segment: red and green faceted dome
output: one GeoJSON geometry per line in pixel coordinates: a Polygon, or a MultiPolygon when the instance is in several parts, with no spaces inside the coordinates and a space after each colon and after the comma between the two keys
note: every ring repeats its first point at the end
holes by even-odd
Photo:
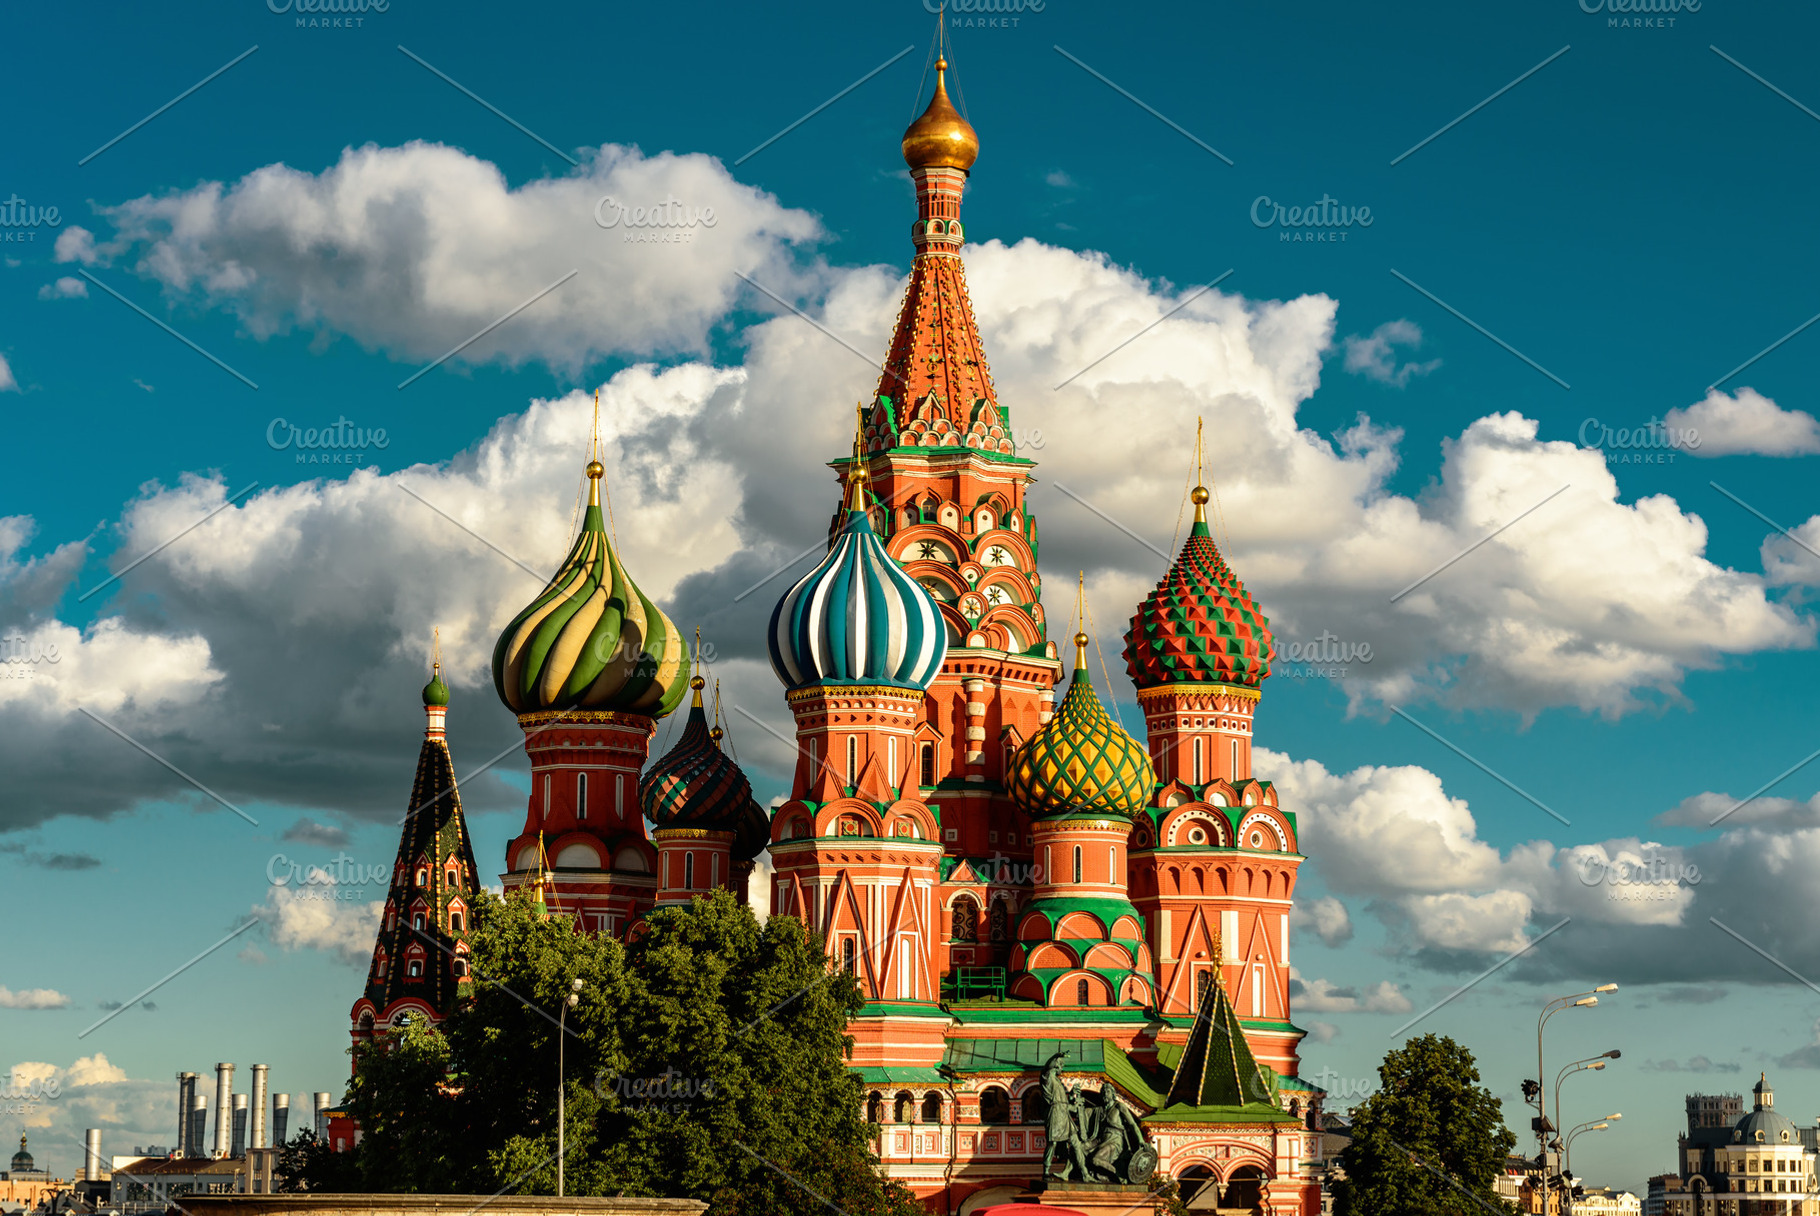
{"type": "Polygon", "coordinates": [[[1269,674],[1274,642],[1266,617],[1220,554],[1203,519],[1198,519],[1169,573],[1143,601],[1133,619],[1124,650],[1128,672],[1140,690],[1178,683],[1224,683],[1256,688],[1269,674]]]}
{"type": "Polygon", "coordinates": [[[724,753],[709,726],[702,703],[697,676],[695,696],[683,732],[675,745],[649,768],[640,781],[638,791],[643,814],[656,826],[730,831],[736,833],[735,855],[744,859],[755,855],[768,837],[768,821],[753,799],[750,782],[738,765],[724,753]],[[754,820],[764,821],[763,838],[751,850],[754,820]]]}

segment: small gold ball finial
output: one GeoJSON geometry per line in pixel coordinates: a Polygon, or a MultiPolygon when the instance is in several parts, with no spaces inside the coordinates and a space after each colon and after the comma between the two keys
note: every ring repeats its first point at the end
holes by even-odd
{"type": "Polygon", "coordinates": [[[1090,639],[1085,632],[1078,632],[1074,635],[1073,642],[1078,647],[1085,647],[1090,639]]]}
{"type": "Polygon", "coordinates": [[[1210,495],[1206,487],[1202,486],[1196,486],[1191,493],[1191,501],[1197,506],[1201,506],[1209,501],[1210,495]]]}
{"type": "Polygon", "coordinates": [[[586,467],[586,475],[592,480],[598,480],[604,476],[604,467],[598,460],[591,460],[586,467]]]}
{"type": "Polygon", "coordinates": [[[690,683],[691,690],[699,691],[705,687],[705,679],[698,675],[691,678],[690,683]]]}
{"type": "Polygon", "coordinates": [[[710,730],[710,737],[717,745],[724,735],[722,728],[717,725],[710,730]]]}
{"type": "Polygon", "coordinates": [[[938,59],[935,65],[935,69],[939,72],[945,71],[948,66],[947,62],[944,57],[938,59]]]}

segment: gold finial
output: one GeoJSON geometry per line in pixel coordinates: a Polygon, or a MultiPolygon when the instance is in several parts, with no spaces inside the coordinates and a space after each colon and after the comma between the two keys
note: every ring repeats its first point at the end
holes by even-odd
{"type": "Polygon", "coordinates": [[[1219,970],[1223,965],[1223,942],[1220,934],[1216,931],[1213,937],[1213,967],[1214,971],[1213,982],[1221,982],[1219,975],[1219,970]]]}
{"type": "Polygon", "coordinates": [[[911,169],[944,167],[969,171],[978,155],[979,145],[977,133],[950,101],[945,84],[945,73],[949,65],[945,57],[945,47],[939,47],[936,65],[937,79],[933,96],[927,108],[906,130],[902,143],[902,153],[911,169]]]}
{"type": "Polygon", "coordinates": [[[1204,484],[1203,461],[1203,420],[1197,415],[1195,447],[1196,484],[1191,495],[1191,500],[1195,506],[1195,523],[1206,524],[1205,506],[1211,495],[1204,484]]]}
{"type": "Polygon", "coordinates": [[[846,507],[850,511],[863,511],[867,509],[866,488],[867,479],[864,458],[865,402],[856,402],[856,430],[853,451],[853,459],[847,474],[848,488],[846,507]]]}
{"type": "Polygon", "coordinates": [[[711,739],[718,745],[725,733],[721,725],[720,680],[715,680],[714,694],[713,725],[710,732],[711,739]]]}
{"type": "Polygon", "coordinates": [[[440,652],[439,627],[433,627],[433,634],[432,661],[433,677],[439,672],[440,664],[440,652]]]}
{"type": "Polygon", "coordinates": [[[705,686],[705,679],[699,674],[701,657],[701,631],[698,625],[695,631],[695,646],[691,661],[693,673],[688,686],[693,690],[692,708],[701,708],[703,704],[702,690],[705,686]]]}

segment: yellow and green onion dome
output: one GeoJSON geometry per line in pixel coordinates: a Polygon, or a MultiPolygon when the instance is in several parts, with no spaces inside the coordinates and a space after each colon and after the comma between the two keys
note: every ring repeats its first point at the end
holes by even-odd
{"type": "Polygon", "coordinates": [[[508,625],[499,638],[493,657],[494,684],[503,704],[520,715],[546,711],[614,711],[662,718],[678,705],[686,688],[684,641],[674,625],[631,580],[620,563],[604,527],[600,503],[601,464],[589,462],[590,495],[582,530],[565,561],[543,592],[508,625]]]}
{"type": "Polygon", "coordinates": [[[1140,690],[1178,683],[1225,683],[1257,688],[1269,674],[1274,642],[1266,616],[1222,558],[1204,519],[1208,490],[1198,485],[1192,494],[1196,509],[1192,531],[1169,573],[1143,601],[1133,619],[1124,650],[1128,672],[1140,690]]]}
{"type": "Polygon", "coordinates": [[[702,679],[697,675],[690,682],[694,697],[684,730],[675,745],[649,768],[640,781],[638,792],[644,814],[657,828],[674,827],[738,832],[749,808],[756,807],[748,778],[720,746],[717,730],[710,730],[701,695],[702,679]]]}
{"type": "Polygon", "coordinates": [[[1054,716],[1014,754],[1008,790],[1016,805],[1034,818],[1086,813],[1112,814],[1135,819],[1150,802],[1156,785],[1154,770],[1146,749],[1117,723],[1098,700],[1086,668],[1087,634],[1077,633],[1074,638],[1078,652],[1070,686],[1054,716]]]}

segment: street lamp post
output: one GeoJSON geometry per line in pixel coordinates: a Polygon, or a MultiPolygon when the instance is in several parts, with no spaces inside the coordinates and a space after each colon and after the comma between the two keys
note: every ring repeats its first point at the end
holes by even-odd
{"type": "Polygon", "coordinates": [[[583,981],[577,978],[572,980],[570,993],[562,1003],[559,1018],[558,1126],[558,1145],[557,1162],[558,1166],[557,1197],[565,1197],[565,1172],[566,1069],[565,1065],[566,1013],[579,1004],[579,994],[583,986],[583,981]]]}
{"type": "Polygon", "coordinates": [[[1564,1147],[1566,1151],[1566,1160],[1564,1164],[1564,1171],[1570,1168],[1572,1139],[1585,1131],[1605,1130],[1611,1123],[1619,1121],[1623,1118],[1622,1113],[1612,1113],[1599,1120],[1589,1121],[1577,1126],[1569,1133],[1564,1142],[1564,1147]]]}
{"type": "Polygon", "coordinates": [[[1560,997],[1548,1002],[1539,1017],[1537,1042],[1538,1054],[1536,1112],[1537,1110],[1538,1138],[1541,1147],[1540,1166],[1543,1196],[1543,1216],[1553,1216],[1552,1193],[1550,1184],[1548,1163],[1549,1155],[1548,1135],[1550,1130],[1547,1101],[1543,1047],[1543,1032],[1547,1022],[1556,1012],[1569,1007],[1592,1007],[1598,1005],[1598,995],[1616,991],[1619,985],[1611,982],[1586,992],[1560,997]]]}
{"type": "Polygon", "coordinates": [[[1621,1050],[1612,1049],[1595,1056],[1572,1062],[1558,1072],[1554,1094],[1555,1124],[1558,1135],[1562,1126],[1560,1115],[1560,1097],[1563,1082],[1566,1076],[1582,1071],[1598,1071],[1607,1067],[1607,1061],[1621,1058],[1621,1050]]]}

